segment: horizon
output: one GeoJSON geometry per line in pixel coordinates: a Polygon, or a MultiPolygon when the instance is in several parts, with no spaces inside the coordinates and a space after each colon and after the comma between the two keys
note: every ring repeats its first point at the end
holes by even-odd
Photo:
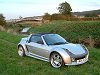
{"type": "Polygon", "coordinates": [[[9,1],[0,0],[0,13],[3,14],[4,17],[6,17],[6,20],[13,19],[17,19],[20,17],[18,16],[25,17],[29,17],[38,16],[45,15],[43,14],[48,12],[49,14],[58,13],[57,7],[58,7],[60,3],[65,2],[65,1],[69,3],[72,9],[72,12],[81,12],[85,11],[98,10],[100,9],[99,6],[100,8],[100,0],[99,2],[96,0],[76,0],[78,1],[72,0],[56,0],[52,1],[46,0],[40,0],[42,1],[38,0],[37,1],[33,0],[20,0],[22,1],[18,0],[17,1],[7,0],[9,1]]]}

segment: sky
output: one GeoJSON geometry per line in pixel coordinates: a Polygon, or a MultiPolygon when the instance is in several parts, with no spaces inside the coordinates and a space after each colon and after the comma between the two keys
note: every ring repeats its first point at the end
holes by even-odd
{"type": "Polygon", "coordinates": [[[98,0],[0,0],[0,13],[4,15],[4,16],[7,20],[10,19],[18,19],[20,15],[21,17],[25,17],[40,16],[45,14],[43,13],[47,13],[47,12],[51,14],[54,13],[58,13],[57,7],[58,7],[60,3],[65,2],[65,1],[69,3],[71,7],[73,12],[78,12],[92,10],[100,9],[100,1],[98,0]]]}

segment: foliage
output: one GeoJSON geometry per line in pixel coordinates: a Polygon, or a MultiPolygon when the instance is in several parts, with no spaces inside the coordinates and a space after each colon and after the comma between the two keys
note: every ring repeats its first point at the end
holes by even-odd
{"type": "Polygon", "coordinates": [[[78,66],[68,66],[68,67],[66,66],[60,69],[56,69],[50,66],[51,65],[47,62],[46,62],[32,58],[28,57],[22,57],[18,56],[17,51],[17,44],[21,39],[23,36],[14,35],[3,32],[0,32],[0,75],[68,75],[66,74],[71,75],[100,75],[100,57],[99,59],[100,53],[100,49],[93,48],[89,48],[89,53],[90,53],[89,57],[89,61],[86,63],[82,65],[78,66]],[[81,68],[83,69],[80,69],[81,68]]]}
{"type": "Polygon", "coordinates": [[[71,16],[71,13],[72,9],[69,3],[65,2],[64,2],[60,4],[59,5],[58,9],[60,13],[67,16],[67,15],[71,16]]]}
{"type": "Polygon", "coordinates": [[[6,24],[5,18],[1,13],[0,16],[0,24],[1,26],[5,26],[6,24]]]}
{"type": "Polygon", "coordinates": [[[62,14],[52,14],[51,17],[52,20],[66,20],[68,17],[62,14]]]}
{"type": "Polygon", "coordinates": [[[99,16],[95,13],[88,13],[84,16],[87,17],[97,17],[99,16]]]}
{"type": "Polygon", "coordinates": [[[43,20],[48,20],[52,21],[53,20],[66,20],[67,18],[68,17],[62,14],[59,14],[55,13],[51,15],[47,13],[43,16],[43,20]]]}
{"type": "Polygon", "coordinates": [[[73,15],[82,16],[89,15],[89,13],[92,17],[92,14],[96,14],[97,15],[95,16],[100,15],[100,9],[96,10],[93,10],[80,12],[72,12],[73,15]]]}
{"type": "Polygon", "coordinates": [[[10,22],[8,22],[5,28],[5,32],[14,33],[12,34],[17,34],[21,32],[23,28],[30,27],[33,25],[29,24],[31,25],[27,24],[17,24],[10,22]]]}
{"type": "Polygon", "coordinates": [[[86,16],[82,18],[78,17],[71,16],[70,18],[70,16],[66,16],[62,14],[58,14],[56,13],[51,15],[49,14],[50,15],[45,15],[43,16],[43,20],[47,20],[51,21],[56,20],[61,20],[74,21],[100,21],[100,17],[99,17],[96,15],[89,14],[85,15],[86,16]]]}
{"type": "Polygon", "coordinates": [[[46,20],[51,20],[51,15],[49,13],[45,13],[43,16],[43,19],[46,20]]]}
{"type": "MultiPolygon", "coordinates": [[[[29,32],[31,33],[46,32],[51,33],[55,33],[59,34],[65,38],[71,41],[72,42],[76,42],[80,39],[83,41],[85,41],[86,38],[87,40],[89,36],[93,36],[92,37],[96,42],[97,44],[100,39],[100,21],[62,21],[58,20],[60,21],[56,21],[50,22],[50,23],[35,27],[36,28],[31,28],[29,32]]],[[[100,43],[99,46],[100,48],[100,43]]]]}

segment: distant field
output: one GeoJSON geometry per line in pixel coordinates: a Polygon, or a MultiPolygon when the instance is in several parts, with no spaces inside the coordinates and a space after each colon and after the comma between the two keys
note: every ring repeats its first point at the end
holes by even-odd
{"type": "MultiPolygon", "coordinates": [[[[0,75],[100,75],[100,49],[93,48],[89,48],[90,55],[89,57],[89,61],[85,64],[78,66],[67,66],[69,67],[65,66],[65,67],[60,69],[56,69],[52,67],[51,66],[49,63],[42,61],[29,57],[22,57],[18,56],[17,51],[17,44],[23,36],[17,35],[13,35],[8,33],[2,32],[0,32],[0,75]]],[[[48,27],[50,27],[49,25],[48,27]]],[[[58,30],[60,30],[59,28],[58,30]]]]}

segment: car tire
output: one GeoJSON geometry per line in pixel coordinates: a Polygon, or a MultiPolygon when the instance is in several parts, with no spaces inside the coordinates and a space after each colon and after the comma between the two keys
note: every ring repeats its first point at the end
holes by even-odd
{"type": "Polygon", "coordinates": [[[53,53],[52,53],[50,57],[50,61],[51,65],[55,68],[60,68],[64,66],[64,62],[63,59],[59,53],[55,52],[53,53]]]}
{"type": "Polygon", "coordinates": [[[26,56],[25,51],[22,46],[19,46],[18,51],[18,55],[21,56],[26,56]]]}

